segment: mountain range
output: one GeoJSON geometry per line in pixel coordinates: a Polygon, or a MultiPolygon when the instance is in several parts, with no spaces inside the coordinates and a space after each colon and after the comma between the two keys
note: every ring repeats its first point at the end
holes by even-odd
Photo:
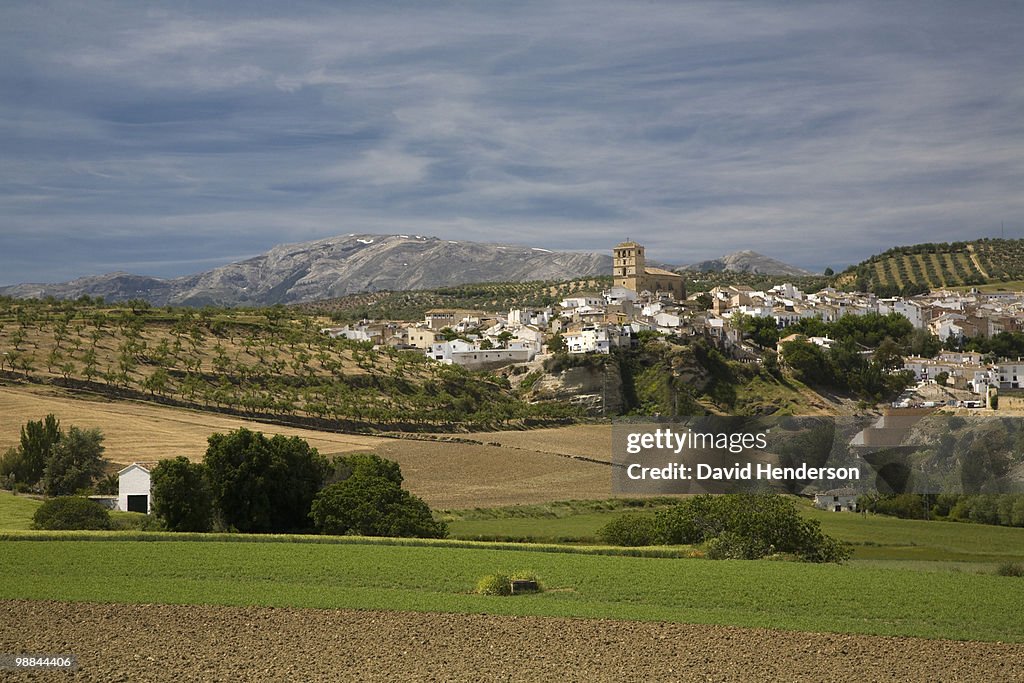
{"type": "MultiPolygon", "coordinates": [[[[263,254],[197,274],[168,279],[119,272],[79,278],[62,284],[21,284],[0,288],[0,295],[22,298],[100,296],[109,302],[143,298],[154,305],[221,306],[256,306],[308,302],[362,292],[425,289],[477,282],[548,280],[564,280],[586,276],[611,274],[612,260],[609,254],[589,252],[559,252],[536,247],[449,240],[417,235],[348,234],[314,241],[276,246],[263,254]]],[[[808,273],[748,250],[688,267],[695,270],[723,270],[787,275],[808,273]]]]}

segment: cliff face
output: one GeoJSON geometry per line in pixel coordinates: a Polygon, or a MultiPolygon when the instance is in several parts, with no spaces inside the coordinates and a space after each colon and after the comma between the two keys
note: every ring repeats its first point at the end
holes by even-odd
{"type": "Polygon", "coordinates": [[[562,279],[611,273],[611,256],[595,253],[558,252],[521,246],[455,241],[412,235],[360,235],[352,234],[303,243],[280,245],[259,256],[194,275],[168,280],[120,273],[84,278],[61,284],[26,284],[0,288],[0,294],[17,297],[40,297],[75,298],[85,295],[103,297],[109,301],[144,299],[155,305],[265,305],[306,302],[366,291],[424,289],[476,282],[562,279]]]}
{"type": "Polygon", "coordinates": [[[585,366],[568,368],[558,373],[546,373],[539,378],[531,389],[530,400],[553,400],[582,406],[589,415],[604,415],[613,416],[619,414],[623,408],[622,389],[622,379],[618,364],[610,363],[603,367],[585,366]]]}

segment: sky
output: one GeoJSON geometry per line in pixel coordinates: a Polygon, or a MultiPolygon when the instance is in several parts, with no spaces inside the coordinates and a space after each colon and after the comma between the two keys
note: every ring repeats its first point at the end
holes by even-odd
{"type": "Polygon", "coordinates": [[[6,0],[0,7],[0,284],[58,281],[119,270],[165,278],[192,273],[261,253],[274,245],[351,233],[414,234],[557,249],[607,252],[626,237],[645,243],[649,259],[681,265],[748,248],[810,270],[838,269],[896,245],[992,236],[1024,237],[1024,3],[1018,2],[621,2],[582,1],[498,2],[59,2],[6,0]]]}

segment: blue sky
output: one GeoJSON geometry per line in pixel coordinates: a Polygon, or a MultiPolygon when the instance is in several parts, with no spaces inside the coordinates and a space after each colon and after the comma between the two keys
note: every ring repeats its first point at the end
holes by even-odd
{"type": "Polygon", "coordinates": [[[563,249],[606,251],[626,236],[645,242],[652,259],[682,264],[749,248],[809,269],[840,268],[893,245],[992,236],[1024,237],[1024,2],[779,2],[295,3],[90,2],[5,2],[0,9],[0,284],[57,281],[117,270],[167,277],[191,273],[262,252],[273,245],[350,233],[412,233],[563,249]]]}

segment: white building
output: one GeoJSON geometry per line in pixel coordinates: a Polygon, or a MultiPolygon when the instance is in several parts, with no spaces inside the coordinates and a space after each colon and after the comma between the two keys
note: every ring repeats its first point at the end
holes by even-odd
{"type": "Polygon", "coordinates": [[[632,344],[632,328],[628,326],[624,328],[612,325],[606,326],[600,325],[582,327],[578,332],[565,334],[564,339],[567,351],[574,354],[593,353],[609,354],[612,348],[627,347],[632,344]]]}
{"type": "Polygon", "coordinates": [[[853,512],[857,512],[857,492],[851,488],[840,488],[817,493],[814,495],[814,505],[816,508],[838,512],[844,511],[853,512]]]}
{"type": "Polygon", "coordinates": [[[901,298],[891,298],[878,300],[878,313],[885,315],[891,313],[897,313],[907,318],[917,330],[925,327],[925,316],[921,306],[917,302],[905,300],[901,298]]]}
{"type": "Polygon", "coordinates": [[[551,308],[543,309],[510,309],[508,319],[508,326],[513,327],[519,325],[532,325],[544,328],[548,326],[553,314],[551,308]]]}
{"type": "Polygon", "coordinates": [[[151,512],[151,473],[154,463],[133,463],[118,472],[119,483],[117,509],[121,511],[147,513],[151,512]]]}
{"type": "Polygon", "coordinates": [[[941,340],[946,340],[952,338],[961,338],[965,335],[963,326],[967,316],[956,313],[947,313],[931,320],[928,324],[929,331],[941,340]]]}
{"type": "Polygon", "coordinates": [[[1016,362],[1004,362],[998,363],[995,369],[998,379],[1000,389],[1017,389],[1024,385],[1024,362],[1019,360],[1016,362]]]}
{"type": "Polygon", "coordinates": [[[537,352],[535,344],[529,341],[511,342],[508,348],[481,349],[478,343],[470,343],[460,340],[433,344],[427,352],[428,357],[441,363],[458,365],[470,369],[490,368],[533,360],[537,352]]]}
{"type": "Polygon", "coordinates": [[[560,305],[564,309],[585,308],[583,307],[596,308],[602,308],[606,302],[604,298],[591,295],[592,296],[581,296],[569,297],[562,300],[560,305]]]}

